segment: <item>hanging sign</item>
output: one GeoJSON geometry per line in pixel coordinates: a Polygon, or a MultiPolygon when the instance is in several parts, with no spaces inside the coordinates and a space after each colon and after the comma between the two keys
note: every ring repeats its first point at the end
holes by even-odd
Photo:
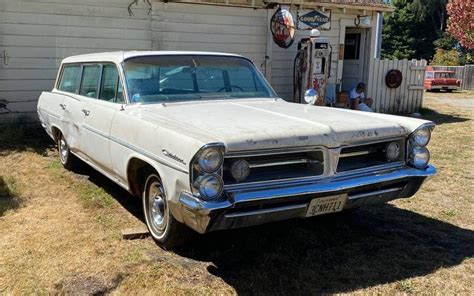
{"type": "Polygon", "coordinates": [[[313,10],[301,10],[303,11],[298,11],[297,16],[297,28],[301,30],[308,30],[315,29],[330,30],[331,12],[330,10],[323,11],[313,10]]]}
{"type": "Polygon", "coordinates": [[[279,47],[286,48],[290,47],[294,41],[295,29],[293,18],[287,6],[280,6],[274,14],[271,19],[271,24],[270,24],[273,40],[279,47]]]}

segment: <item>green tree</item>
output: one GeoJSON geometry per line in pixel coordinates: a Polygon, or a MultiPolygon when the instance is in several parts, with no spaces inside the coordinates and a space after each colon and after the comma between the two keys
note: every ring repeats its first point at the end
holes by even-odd
{"type": "Polygon", "coordinates": [[[440,48],[438,48],[431,62],[430,61],[430,65],[456,66],[459,65],[459,54],[457,50],[455,49],[451,49],[447,50],[440,48]]]}
{"type": "MultiPolygon", "coordinates": [[[[393,0],[392,3],[396,11],[392,14],[385,14],[382,41],[382,57],[387,58],[398,58],[396,59],[409,58],[424,59],[431,60],[435,52],[436,46],[434,44],[439,38],[445,38],[444,33],[446,26],[446,0],[393,0]]],[[[449,40],[442,40],[438,42],[444,43],[449,42],[449,40]]],[[[444,49],[453,49],[451,47],[444,49]]]]}
{"type": "Polygon", "coordinates": [[[416,27],[417,18],[414,12],[414,8],[413,4],[406,0],[395,0],[391,3],[395,8],[394,15],[386,14],[384,18],[385,20],[382,33],[382,57],[392,59],[408,59],[414,57],[416,50],[416,40],[413,33],[415,31],[416,27]]]}

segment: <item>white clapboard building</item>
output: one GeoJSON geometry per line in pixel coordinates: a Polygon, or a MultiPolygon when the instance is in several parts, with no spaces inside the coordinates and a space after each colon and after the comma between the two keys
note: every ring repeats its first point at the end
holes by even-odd
{"type": "Polygon", "coordinates": [[[64,57],[85,53],[122,50],[194,50],[228,52],[241,54],[252,59],[271,83],[279,95],[288,100],[293,100],[293,66],[298,40],[309,35],[309,30],[297,30],[295,41],[288,49],[281,48],[274,43],[270,28],[270,19],[280,5],[288,6],[296,22],[297,16],[314,11],[329,17],[328,22],[320,27],[321,36],[329,38],[332,49],[330,84],[338,90],[347,90],[361,80],[369,84],[374,80],[369,71],[380,51],[382,12],[391,12],[393,8],[381,0],[325,0],[319,1],[297,0],[186,0],[182,1],[136,0],[0,0],[0,122],[36,120],[36,104],[40,92],[52,88],[60,62],[64,57]]]}

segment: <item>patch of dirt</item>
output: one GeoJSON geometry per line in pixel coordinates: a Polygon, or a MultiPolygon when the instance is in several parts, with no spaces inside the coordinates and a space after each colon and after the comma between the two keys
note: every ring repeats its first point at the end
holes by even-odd
{"type": "Polygon", "coordinates": [[[103,295],[107,294],[111,292],[119,285],[123,278],[120,274],[119,276],[110,281],[108,281],[103,278],[95,277],[91,276],[87,277],[75,277],[71,279],[66,280],[56,285],[57,292],[63,293],[69,295],[75,295],[79,296],[86,295],[103,295]]]}

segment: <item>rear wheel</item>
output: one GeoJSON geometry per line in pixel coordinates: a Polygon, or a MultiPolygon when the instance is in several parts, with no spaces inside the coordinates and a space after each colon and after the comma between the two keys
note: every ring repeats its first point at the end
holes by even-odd
{"type": "Polygon", "coordinates": [[[76,167],[78,160],[70,151],[70,149],[63,135],[64,134],[60,134],[58,138],[58,147],[59,157],[60,161],[64,168],[70,170],[76,167]]]}
{"type": "Polygon", "coordinates": [[[191,233],[190,229],[176,220],[171,213],[168,206],[168,202],[163,185],[160,178],[155,174],[150,174],[146,180],[142,195],[144,213],[147,226],[151,235],[158,245],[166,249],[171,249],[184,244],[189,237],[191,233]]]}

